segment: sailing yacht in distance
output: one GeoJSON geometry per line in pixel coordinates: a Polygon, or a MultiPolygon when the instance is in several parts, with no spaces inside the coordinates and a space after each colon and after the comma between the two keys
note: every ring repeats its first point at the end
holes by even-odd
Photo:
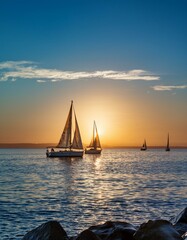
{"type": "Polygon", "coordinates": [[[147,150],[147,146],[146,141],[145,139],[144,142],[141,148],[141,151],[146,151],[147,150]]]}
{"type": "Polygon", "coordinates": [[[168,132],[167,143],[165,151],[170,151],[169,140],[169,134],[168,132]]]}
{"type": "Polygon", "coordinates": [[[60,140],[57,146],[55,147],[48,147],[46,153],[47,157],[82,157],[83,155],[83,146],[80,133],[78,124],[75,112],[73,105],[73,101],[71,101],[71,104],[69,112],[64,129],[61,136],[60,140]],[[73,132],[73,117],[74,115],[75,129],[73,134],[73,132]]]}
{"type": "Polygon", "coordinates": [[[95,121],[94,120],[93,129],[93,135],[89,146],[87,148],[86,146],[85,153],[86,154],[100,154],[102,150],[100,142],[98,133],[97,128],[95,121]]]}

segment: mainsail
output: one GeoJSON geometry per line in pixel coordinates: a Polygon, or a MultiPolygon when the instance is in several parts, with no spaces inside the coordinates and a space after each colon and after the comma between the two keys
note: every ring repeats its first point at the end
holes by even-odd
{"type": "Polygon", "coordinates": [[[73,142],[72,139],[72,127],[73,109],[73,102],[72,100],[71,105],[67,119],[65,126],[63,131],[59,142],[57,146],[59,148],[66,148],[83,149],[83,147],[80,133],[76,117],[75,113],[75,109],[74,111],[75,127],[75,129],[73,138],[73,142]]]}

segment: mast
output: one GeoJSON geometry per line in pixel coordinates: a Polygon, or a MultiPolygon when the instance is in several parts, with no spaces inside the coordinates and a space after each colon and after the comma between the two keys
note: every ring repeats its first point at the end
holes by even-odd
{"type": "Polygon", "coordinates": [[[72,147],[72,112],[73,104],[73,100],[71,100],[71,108],[70,106],[71,112],[70,125],[70,151],[72,147]]]}
{"type": "Polygon", "coordinates": [[[93,145],[95,145],[95,133],[96,129],[95,131],[96,127],[95,121],[94,119],[93,132],[93,145]]]}
{"type": "Polygon", "coordinates": [[[93,133],[93,146],[95,150],[97,147],[96,137],[97,135],[96,131],[97,131],[95,120],[94,119],[93,133]]]}

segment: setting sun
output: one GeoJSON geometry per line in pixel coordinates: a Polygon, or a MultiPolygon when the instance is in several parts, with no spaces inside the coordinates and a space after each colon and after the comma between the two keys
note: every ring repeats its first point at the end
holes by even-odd
{"type": "MultiPolygon", "coordinates": [[[[4,0],[3,4],[12,14],[1,14],[3,27],[1,33],[4,43],[1,48],[0,75],[0,110],[1,114],[0,127],[0,143],[40,143],[45,144],[52,143],[57,144],[64,129],[71,100],[73,100],[83,144],[86,145],[90,143],[92,135],[94,120],[96,123],[102,146],[140,146],[145,138],[149,146],[161,146],[165,144],[167,132],[171,134],[171,144],[177,146],[187,146],[187,119],[186,104],[187,100],[186,67],[186,44],[185,37],[186,22],[185,3],[172,3],[181,11],[180,17],[171,11],[170,19],[161,10],[166,8],[168,13],[169,9],[167,4],[161,3],[156,4],[152,3],[140,4],[137,0],[137,6],[130,6],[130,11],[124,14],[124,9],[128,8],[130,1],[106,3],[100,3],[102,12],[96,7],[97,11],[90,12],[91,6],[84,12],[85,4],[81,10],[77,2],[70,9],[79,9],[76,13],[66,11],[65,5],[68,10],[70,3],[61,3],[58,9],[61,13],[57,14],[53,13],[52,18],[48,19],[53,8],[45,9],[47,13],[43,15],[42,21],[33,14],[37,9],[29,12],[30,16],[27,20],[22,13],[18,13],[21,8],[14,4],[17,11],[11,10],[4,0]],[[152,18],[149,13],[155,8],[159,14],[152,18]],[[16,29],[21,33],[16,35],[16,29]],[[19,19],[14,14],[19,14],[19,19]],[[100,13],[106,13],[106,17],[100,13]],[[168,26],[167,30],[163,27],[168,26]]],[[[94,2],[92,6],[98,6],[94,2]]]]}

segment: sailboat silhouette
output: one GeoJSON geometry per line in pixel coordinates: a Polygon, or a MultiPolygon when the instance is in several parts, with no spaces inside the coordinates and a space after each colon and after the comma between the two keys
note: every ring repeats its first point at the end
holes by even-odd
{"type": "Polygon", "coordinates": [[[141,151],[146,151],[147,150],[147,146],[146,141],[145,139],[144,142],[141,148],[141,151]]]}
{"type": "Polygon", "coordinates": [[[167,143],[165,151],[166,149],[166,151],[170,151],[169,140],[169,134],[168,132],[167,143]]]}
{"type": "Polygon", "coordinates": [[[94,120],[93,131],[93,135],[89,146],[87,148],[86,146],[85,153],[86,154],[100,154],[102,150],[99,137],[96,124],[94,120]]]}
{"type": "Polygon", "coordinates": [[[73,101],[71,101],[71,104],[69,112],[64,129],[61,136],[60,140],[57,146],[56,147],[48,148],[46,153],[47,157],[82,157],[83,155],[83,146],[80,133],[78,124],[74,108],[73,107],[73,101]],[[74,119],[75,124],[75,129],[73,133],[73,128],[72,123],[74,119]]]}

